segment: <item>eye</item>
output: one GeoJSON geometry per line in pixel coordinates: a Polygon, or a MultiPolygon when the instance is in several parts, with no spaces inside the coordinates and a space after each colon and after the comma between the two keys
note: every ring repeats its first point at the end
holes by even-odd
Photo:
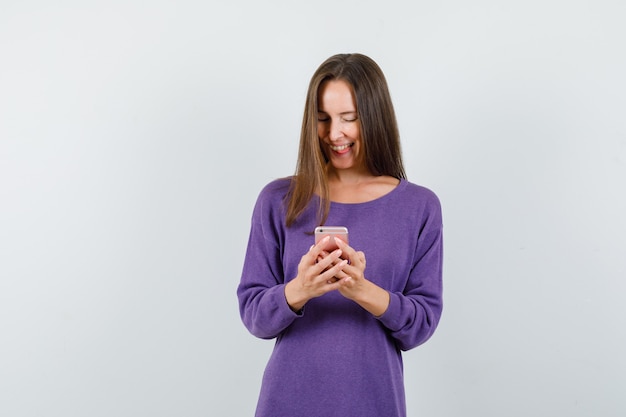
{"type": "Polygon", "coordinates": [[[347,112],[343,114],[341,120],[344,122],[349,122],[347,123],[356,122],[358,119],[358,114],[355,112],[347,112]]]}
{"type": "Polygon", "coordinates": [[[330,120],[329,117],[325,116],[320,116],[322,115],[318,116],[318,122],[326,122],[330,120]]]}

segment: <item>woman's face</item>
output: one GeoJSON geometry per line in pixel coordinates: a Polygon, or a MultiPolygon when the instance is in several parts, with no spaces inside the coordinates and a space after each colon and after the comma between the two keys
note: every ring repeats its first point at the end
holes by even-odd
{"type": "Polygon", "coordinates": [[[361,148],[360,123],[358,117],[355,99],[350,85],[342,80],[328,80],[321,85],[318,96],[318,136],[325,154],[329,161],[335,169],[344,169],[359,168],[363,166],[363,158],[360,154],[361,148]]]}

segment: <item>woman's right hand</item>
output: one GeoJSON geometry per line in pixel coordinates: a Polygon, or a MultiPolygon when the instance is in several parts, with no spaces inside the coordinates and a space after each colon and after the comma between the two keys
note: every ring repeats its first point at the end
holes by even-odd
{"type": "Polygon", "coordinates": [[[339,288],[339,285],[335,277],[349,261],[339,259],[342,253],[341,249],[337,249],[329,254],[325,253],[323,249],[330,237],[327,236],[316,245],[312,246],[308,252],[302,257],[298,266],[298,273],[296,277],[285,285],[285,296],[288,304],[293,311],[300,311],[310,299],[318,297],[339,288]]]}

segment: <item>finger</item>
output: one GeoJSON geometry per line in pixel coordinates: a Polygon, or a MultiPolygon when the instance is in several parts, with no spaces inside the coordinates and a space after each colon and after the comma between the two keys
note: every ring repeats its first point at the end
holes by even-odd
{"type": "Polygon", "coordinates": [[[351,263],[352,261],[353,263],[353,257],[355,256],[356,252],[356,251],[345,242],[342,240],[334,236],[335,242],[337,245],[343,252],[345,256],[342,258],[347,259],[349,259],[351,263]]]}
{"type": "Polygon", "coordinates": [[[366,262],[366,260],[364,252],[360,251],[359,250],[356,254],[359,261],[363,266],[363,268],[365,268],[366,262]]]}
{"type": "Polygon", "coordinates": [[[315,265],[319,274],[320,273],[325,270],[337,264],[338,261],[340,261],[340,257],[342,253],[341,249],[337,249],[324,257],[319,256],[315,265]]]}
{"type": "Polygon", "coordinates": [[[364,260],[365,262],[364,256],[356,256],[352,258],[357,260],[354,262],[350,262],[342,268],[342,273],[336,276],[343,278],[346,278],[350,277],[354,280],[359,280],[364,277],[365,265],[364,260]]]}
{"type": "Polygon", "coordinates": [[[349,248],[351,249],[349,245],[343,240],[337,237],[333,237],[334,240],[336,244],[339,248],[345,249],[349,248]]]}
{"type": "Polygon", "coordinates": [[[322,251],[325,246],[326,248],[326,246],[330,239],[330,236],[325,236],[318,242],[314,245],[314,249],[315,247],[318,251],[322,251]]]}
{"type": "Polygon", "coordinates": [[[321,250],[323,251],[317,256],[316,262],[318,262],[327,257],[331,254],[325,250],[321,250]]]}
{"type": "Polygon", "coordinates": [[[350,264],[351,265],[363,270],[365,269],[365,256],[363,252],[361,251],[353,251],[353,253],[349,254],[350,264]]]}
{"type": "Polygon", "coordinates": [[[344,241],[336,237],[334,237],[337,246],[346,252],[351,254],[355,254],[358,252],[357,251],[344,241]]]}
{"type": "Polygon", "coordinates": [[[339,280],[350,277],[350,275],[345,272],[345,265],[344,268],[335,275],[335,278],[339,280]]]}
{"type": "Polygon", "coordinates": [[[315,262],[320,256],[323,252],[325,252],[323,248],[324,248],[330,237],[326,236],[316,244],[312,245],[309,249],[309,251],[304,255],[308,257],[311,262],[315,262]]]}
{"type": "Polygon", "coordinates": [[[318,260],[321,259],[325,258],[331,254],[325,250],[322,250],[320,254],[318,256],[318,260]]]}
{"type": "Polygon", "coordinates": [[[348,262],[347,260],[343,260],[329,268],[320,275],[323,279],[327,281],[332,278],[339,279],[343,278],[347,275],[341,270],[346,266],[348,262]]]}

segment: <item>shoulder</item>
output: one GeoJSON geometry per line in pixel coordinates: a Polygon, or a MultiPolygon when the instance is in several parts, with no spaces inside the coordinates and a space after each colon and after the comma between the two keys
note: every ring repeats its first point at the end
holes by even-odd
{"type": "Polygon", "coordinates": [[[264,186],[258,196],[256,204],[256,209],[262,211],[275,211],[275,209],[281,210],[283,208],[285,199],[289,191],[292,181],[291,177],[287,177],[274,180],[264,186]]]}
{"type": "Polygon", "coordinates": [[[439,199],[435,192],[424,186],[419,185],[404,180],[401,184],[402,188],[398,205],[402,206],[410,216],[415,216],[415,223],[423,225],[419,228],[429,228],[440,229],[443,223],[443,218],[441,204],[439,199]]]}
{"type": "Polygon", "coordinates": [[[291,177],[286,177],[284,178],[276,179],[265,185],[260,192],[259,197],[265,197],[274,198],[279,197],[284,198],[287,194],[291,185],[292,179],[291,177]]]}
{"type": "Polygon", "coordinates": [[[402,190],[404,195],[403,197],[417,200],[421,204],[432,207],[436,209],[440,209],[441,205],[440,200],[434,191],[424,186],[420,185],[404,180],[400,183],[404,186],[402,190]]]}

